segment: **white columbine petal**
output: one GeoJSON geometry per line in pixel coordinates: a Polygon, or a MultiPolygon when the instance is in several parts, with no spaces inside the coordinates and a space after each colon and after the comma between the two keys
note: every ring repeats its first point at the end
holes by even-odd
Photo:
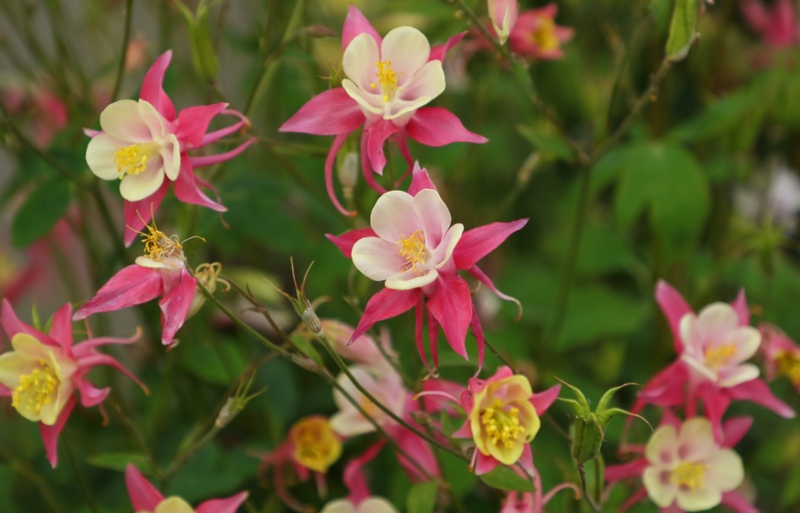
{"type": "Polygon", "coordinates": [[[427,99],[427,103],[442,93],[446,87],[444,71],[440,60],[434,60],[428,62],[415,72],[398,94],[398,99],[410,102],[417,98],[423,97],[427,99]]]}
{"type": "Polygon", "coordinates": [[[397,73],[398,86],[403,87],[404,83],[410,80],[411,76],[427,62],[430,54],[430,45],[426,37],[416,28],[406,26],[393,29],[383,38],[381,49],[381,60],[391,62],[392,69],[397,73]]]}
{"type": "Polygon", "coordinates": [[[157,506],[153,513],[195,513],[192,507],[182,499],[178,497],[169,497],[157,505],[157,506]]]}
{"type": "Polygon", "coordinates": [[[706,486],[705,488],[696,490],[692,492],[682,489],[678,489],[676,500],[677,506],[687,512],[704,511],[712,508],[720,503],[722,498],[721,492],[715,487],[706,486]]]}
{"type": "Polygon", "coordinates": [[[344,53],[342,65],[344,73],[357,87],[367,91],[373,89],[369,86],[376,81],[376,62],[380,60],[380,53],[376,42],[370,35],[363,33],[352,39],[344,53]]]}
{"type": "Polygon", "coordinates": [[[669,477],[669,472],[656,467],[647,467],[642,476],[644,486],[650,499],[659,507],[667,507],[671,505],[675,499],[678,491],[676,486],[672,483],[669,477]]]}
{"type": "Polygon", "coordinates": [[[730,305],[726,303],[717,302],[707,306],[701,311],[698,317],[698,326],[704,338],[717,340],[725,336],[738,327],[738,315],[730,305]]]}
{"type": "Polygon", "coordinates": [[[114,161],[116,151],[126,146],[126,143],[105,133],[100,133],[90,140],[86,152],[86,159],[92,173],[101,179],[106,180],[113,180],[119,178],[119,172],[117,166],[114,161]]]}
{"type": "Polygon", "coordinates": [[[402,191],[389,191],[381,196],[377,201],[371,213],[370,224],[377,236],[392,243],[411,236],[416,231],[422,229],[422,225],[414,214],[414,201],[411,195],[402,191]]]}
{"type": "Polygon", "coordinates": [[[102,131],[116,138],[133,143],[151,142],[153,138],[150,129],[140,116],[138,102],[131,100],[120,100],[109,105],[100,113],[100,122],[102,131]]]}
{"type": "Polygon", "coordinates": [[[436,269],[430,269],[421,273],[412,269],[396,274],[385,281],[385,287],[396,290],[409,290],[425,286],[435,281],[439,274],[436,269]]]}
{"type": "Polygon", "coordinates": [[[165,138],[160,154],[163,163],[165,175],[172,181],[176,181],[180,171],[180,145],[177,138],[174,134],[168,134],[165,138]]]}
{"type": "Polygon", "coordinates": [[[418,193],[413,198],[413,206],[415,214],[421,222],[426,244],[430,247],[437,247],[440,243],[444,234],[450,226],[451,222],[451,215],[448,208],[437,192],[432,189],[424,189],[418,193]]]}
{"type": "Polygon", "coordinates": [[[365,237],[354,244],[352,251],[352,261],[356,268],[369,278],[376,281],[383,281],[392,276],[397,274],[399,270],[405,265],[406,260],[398,251],[397,245],[377,237],[365,237]]]}
{"type": "Polygon", "coordinates": [[[127,175],[121,180],[120,187],[120,192],[123,198],[129,201],[139,201],[151,195],[162,185],[164,178],[164,169],[163,162],[160,156],[148,163],[146,170],[136,175],[127,175]]]}

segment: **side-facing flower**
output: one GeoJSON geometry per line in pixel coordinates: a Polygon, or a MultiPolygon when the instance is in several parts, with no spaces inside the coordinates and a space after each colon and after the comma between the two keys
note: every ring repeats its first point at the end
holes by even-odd
{"type": "Polygon", "coordinates": [[[780,375],[785,375],[800,393],[800,346],[774,325],[762,324],[758,327],[763,339],[762,351],[767,379],[771,380],[775,379],[780,375]]]}
{"type": "Polygon", "coordinates": [[[488,7],[490,19],[494,30],[498,36],[500,44],[504,44],[508,38],[517,21],[518,15],[518,5],[517,0],[488,0],[488,7]]]}
{"type": "Polygon", "coordinates": [[[165,498],[150,482],[146,480],[135,466],[128,464],[125,471],[125,482],[131,502],[136,513],[235,513],[248,496],[248,492],[242,492],[224,499],[212,499],[206,501],[194,508],[181,498],[176,496],[165,498]]]}
{"type": "Polygon", "coordinates": [[[11,397],[13,406],[21,416],[31,421],[38,422],[48,459],[54,468],[57,463],[57,439],[76,403],[74,392],[78,390],[82,406],[89,407],[100,404],[110,392],[108,388],[97,388],[85,379],[90,370],[96,365],[105,365],[113,367],[127,375],[146,390],[145,386],[134,376],[111,357],[96,351],[99,346],[110,344],[128,344],[138,339],[138,334],[128,339],[106,338],[96,338],[74,345],[70,320],[72,307],[67,303],[54,314],[50,331],[46,334],[20,321],[7,300],[2,301],[2,326],[11,343],[12,349],[0,355],[0,396],[11,397]]]}
{"type": "Polygon", "coordinates": [[[441,62],[448,49],[461,40],[463,33],[452,37],[443,45],[431,48],[427,39],[418,29],[400,26],[381,38],[359,10],[351,4],[344,24],[342,42],[344,79],[341,87],[333,88],[314,97],[280,127],[280,131],[336,136],[325,162],[325,178],[328,194],[338,210],[346,215],[351,215],[336,198],[333,182],[333,163],[338,152],[349,135],[362,126],[361,147],[362,172],[368,184],[380,193],[386,192],[375,180],[372,171],[381,174],[386,164],[383,146],[390,137],[396,142],[411,171],[413,162],[407,143],[408,137],[428,146],[441,146],[456,142],[486,143],[485,138],[466,130],[457,117],[442,107],[423,107],[445,90],[445,80],[441,62]]]}
{"type": "Polygon", "coordinates": [[[714,427],[709,419],[696,417],[682,423],[667,410],[661,425],[650,438],[644,450],[643,457],[625,464],[606,467],[606,480],[612,482],[634,477],[641,479],[644,487],[630,497],[621,510],[625,511],[633,504],[648,496],[664,512],[705,511],[722,503],[738,513],[753,513],[757,511],[746,499],[735,490],[744,480],[744,471],[741,459],[730,447],[738,443],[752,424],[752,419],[743,417],[733,418],[722,425],[722,442],[714,433],[714,427]]]}
{"type": "Polygon", "coordinates": [[[477,340],[479,366],[483,360],[484,338],[467,283],[457,272],[466,271],[503,299],[519,302],[499,292],[490,279],[475,263],[497,247],[510,235],[523,227],[528,219],[505,223],[495,223],[466,231],[461,224],[451,224],[451,215],[425,170],[416,165],[409,192],[390,191],[379,198],[371,214],[371,228],[352,231],[339,236],[327,235],[363,274],[376,281],[385,281],[385,288],[370,299],[352,338],[357,338],[377,322],[396,316],[414,307],[416,312],[416,341],[422,360],[427,363],[423,342],[423,311],[428,312],[428,332],[434,365],[438,365],[436,342],[440,325],[450,345],[461,357],[468,358],[465,344],[467,330],[471,328],[477,340]]]}
{"type": "Polygon", "coordinates": [[[251,139],[227,153],[201,157],[190,157],[187,152],[214,142],[249,125],[249,121],[239,112],[227,109],[226,103],[189,107],[177,113],[170,99],[163,90],[162,82],[173,53],[168,50],[156,60],[144,77],[139,100],[120,100],[106,107],[100,115],[101,132],[86,130],[87,135],[92,137],[86,152],[87,163],[94,174],[104,180],[120,180],[120,192],[125,201],[125,244],[130,245],[138,232],[147,224],[166,194],[171,181],[175,186],[175,195],[182,202],[204,206],[220,212],[227,209],[217,201],[212,200],[200,190],[200,186],[215,190],[211,184],[195,176],[193,168],[215,164],[235,157],[255,140],[251,139]],[[206,134],[210,121],[219,114],[233,115],[241,119],[231,126],[206,134]]]}
{"type": "Polygon", "coordinates": [[[96,295],[75,312],[73,320],[81,320],[95,313],[115,311],[147,302],[161,295],[159,306],[162,312],[162,344],[172,347],[176,344],[175,335],[187,319],[198,292],[197,279],[190,274],[187,268],[181,244],[175,236],[169,237],[151,225],[141,241],[145,243],[145,255],[136,258],[135,264],[125,267],[116,274],[98,291],[96,295]]]}
{"type": "Polygon", "coordinates": [[[524,11],[520,13],[516,24],[509,37],[509,45],[512,52],[519,55],[538,60],[554,60],[563,58],[564,54],[560,46],[572,39],[575,31],[571,28],[556,25],[554,20],[558,12],[558,4],[550,3],[541,8],[524,11]]]}

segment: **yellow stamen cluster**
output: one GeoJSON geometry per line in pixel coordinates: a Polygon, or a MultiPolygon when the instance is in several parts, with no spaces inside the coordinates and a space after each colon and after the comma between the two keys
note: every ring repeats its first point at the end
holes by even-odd
{"type": "Polygon", "coordinates": [[[12,391],[12,407],[38,415],[44,405],[51,403],[53,396],[58,388],[59,382],[54,371],[44,360],[40,360],[38,367],[34,368],[30,374],[21,375],[19,379],[19,385],[12,391]]]}
{"type": "Polygon", "coordinates": [[[539,49],[546,50],[553,50],[559,48],[559,42],[555,32],[555,24],[551,18],[541,18],[536,28],[533,32],[531,36],[534,43],[539,49]]]}
{"type": "Polygon", "coordinates": [[[796,351],[778,351],[775,360],[778,368],[780,372],[787,376],[794,385],[800,384],[800,352],[796,351]]]}
{"type": "Polygon", "coordinates": [[[481,416],[481,423],[487,435],[495,446],[501,445],[507,449],[513,448],[519,437],[525,433],[525,428],[520,425],[519,416],[519,408],[513,407],[506,411],[503,409],[503,405],[499,399],[495,399],[493,406],[487,408],[481,416]]]}
{"type": "Polygon", "coordinates": [[[182,256],[182,246],[175,235],[169,237],[155,227],[155,224],[147,226],[149,233],[145,234],[143,232],[141,242],[145,244],[145,253],[148,258],[160,262],[167,258],[175,256],[182,256]]]}
{"type": "Polygon", "coordinates": [[[310,417],[299,421],[291,428],[290,437],[294,445],[294,459],[302,465],[318,472],[325,472],[341,455],[341,443],[333,432],[327,419],[319,417],[310,417]]]}
{"type": "Polygon", "coordinates": [[[388,103],[392,99],[399,88],[397,87],[398,77],[396,73],[392,68],[390,59],[385,61],[376,61],[377,71],[378,83],[371,83],[370,87],[374,89],[380,86],[382,93],[382,98],[384,103],[388,103]]]}
{"type": "Polygon", "coordinates": [[[424,236],[421,230],[417,230],[408,237],[404,237],[397,243],[399,254],[407,260],[403,270],[413,269],[418,274],[422,273],[420,266],[426,262],[429,256],[428,251],[425,245],[424,236]]]}
{"type": "Polygon", "coordinates": [[[729,363],[731,359],[736,353],[736,345],[731,343],[705,349],[704,353],[705,357],[705,364],[712,369],[717,370],[729,363]]]}
{"type": "Polygon", "coordinates": [[[708,467],[707,464],[688,462],[683,462],[672,471],[671,481],[678,486],[688,490],[693,493],[705,489],[705,472],[708,467]]]}
{"type": "Polygon", "coordinates": [[[135,175],[139,174],[145,170],[149,158],[154,155],[157,149],[157,145],[153,143],[145,144],[134,144],[115,151],[114,156],[114,163],[116,164],[120,179],[124,178],[125,174],[135,175]]]}

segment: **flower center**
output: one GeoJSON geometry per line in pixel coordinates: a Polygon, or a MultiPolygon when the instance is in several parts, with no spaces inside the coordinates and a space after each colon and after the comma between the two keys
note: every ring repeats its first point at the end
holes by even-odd
{"type": "Polygon", "coordinates": [[[291,436],[295,446],[294,457],[297,462],[313,470],[323,472],[339,457],[340,443],[328,426],[327,421],[323,422],[312,420],[296,425],[291,436]]]}
{"type": "Polygon", "coordinates": [[[531,37],[535,45],[542,50],[553,50],[559,47],[559,42],[555,32],[555,25],[552,19],[548,18],[540,18],[538,25],[534,30],[531,37]]]}
{"type": "Polygon", "coordinates": [[[175,256],[182,257],[182,244],[177,240],[177,236],[168,237],[162,232],[156,228],[154,224],[147,226],[149,233],[147,234],[142,233],[143,238],[141,240],[145,245],[145,253],[147,257],[155,261],[160,262],[167,258],[175,256]]]}
{"type": "Polygon", "coordinates": [[[385,61],[376,61],[377,70],[378,84],[373,82],[369,86],[374,89],[380,87],[382,94],[382,99],[384,103],[387,103],[394,98],[396,91],[400,89],[397,85],[397,74],[392,68],[390,59],[385,61]]]}
{"type": "Polygon", "coordinates": [[[683,462],[674,469],[672,473],[671,480],[680,487],[687,489],[691,492],[701,491],[705,489],[705,472],[708,466],[707,464],[688,462],[683,462]]]}
{"type": "Polygon", "coordinates": [[[795,351],[778,351],[775,360],[780,371],[782,373],[786,375],[794,385],[800,384],[800,354],[795,351]]]}
{"type": "Polygon", "coordinates": [[[12,391],[12,406],[18,410],[23,410],[38,415],[44,405],[51,403],[58,387],[59,381],[54,370],[44,360],[40,360],[38,367],[34,368],[30,374],[21,375],[19,379],[19,385],[12,391]]]}
{"type": "Polygon", "coordinates": [[[135,175],[139,174],[145,170],[148,160],[152,157],[157,154],[159,147],[157,143],[152,142],[150,143],[134,144],[115,151],[114,156],[114,163],[116,164],[120,179],[124,178],[125,174],[135,175]]]}
{"type": "Polygon", "coordinates": [[[705,357],[705,364],[712,369],[717,370],[724,366],[728,365],[731,359],[736,353],[736,348],[735,344],[731,343],[705,349],[704,353],[705,357]]]}
{"type": "Polygon", "coordinates": [[[495,446],[502,444],[503,447],[508,449],[513,448],[515,443],[525,432],[525,428],[521,426],[518,416],[520,410],[514,406],[507,411],[503,409],[503,405],[499,399],[495,399],[494,405],[486,409],[481,416],[481,422],[487,435],[495,446]]]}
{"type": "Polygon", "coordinates": [[[397,243],[399,252],[401,256],[406,258],[406,263],[403,268],[403,270],[413,269],[416,274],[422,274],[421,265],[425,264],[429,256],[424,240],[424,236],[421,230],[417,230],[408,237],[404,237],[397,243]]]}

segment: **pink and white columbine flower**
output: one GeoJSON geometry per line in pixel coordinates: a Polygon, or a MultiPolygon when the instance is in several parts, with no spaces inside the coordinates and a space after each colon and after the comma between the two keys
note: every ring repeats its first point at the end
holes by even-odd
{"type": "Polygon", "coordinates": [[[656,287],[656,299],[667,317],[674,337],[675,347],[679,359],[655,376],[641,391],[632,411],[636,413],[649,403],[664,407],[686,406],[687,416],[695,416],[698,398],[703,401],[706,415],[714,426],[719,426],[722,416],[732,400],[748,400],[768,408],[785,417],[794,417],[794,410],[774,396],[764,381],[759,378],[758,368],[754,365],[742,362],[757,352],[761,338],[757,330],[749,326],[749,313],[743,290],[731,305],[715,303],[704,308],[697,317],[678,292],[661,280],[656,287]]]}
{"type": "Polygon", "coordinates": [[[104,180],[120,180],[120,192],[125,201],[125,244],[129,246],[139,232],[149,221],[166,194],[170,183],[174,183],[175,196],[182,202],[199,205],[221,212],[227,209],[217,201],[213,201],[200,190],[200,186],[215,190],[211,184],[195,176],[193,169],[229,160],[244,151],[255,139],[249,140],[236,148],[223,154],[191,158],[187,152],[219,140],[249,125],[249,121],[239,112],[228,109],[226,103],[189,107],[177,113],[170,99],[163,90],[162,82],[173,53],[168,50],[158,58],[146,73],[138,101],[122,100],[112,103],[100,115],[101,131],[85,130],[91,138],[86,154],[87,163],[94,174],[104,180]],[[206,134],[210,121],[219,114],[233,115],[241,119],[231,126],[206,134]]]}
{"type": "Polygon", "coordinates": [[[115,311],[144,303],[160,296],[159,306],[162,312],[162,344],[171,347],[176,345],[175,335],[188,317],[198,294],[202,295],[197,286],[197,279],[189,273],[180,243],[174,238],[167,237],[164,233],[151,226],[149,235],[144,235],[145,255],[136,258],[135,264],[125,267],[116,274],[97,292],[95,296],[76,311],[73,320],[82,320],[95,313],[115,311]]]}
{"type": "Polygon", "coordinates": [[[752,418],[740,417],[731,419],[721,426],[721,443],[714,434],[715,428],[710,420],[698,416],[682,423],[667,410],[661,425],[655,432],[642,452],[644,457],[625,464],[608,466],[605,472],[606,481],[613,482],[629,478],[641,478],[644,487],[629,498],[619,511],[623,512],[637,502],[648,496],[665,513],[704,511],[722,504],[738,513],[756,513],[757,509],[735,490],[744,480],[744,470],[740,457],[730,448],[739,442],[752,425],[752,418]]]}
{"type": "Polygon", "coordinates": [[[467,358],[465,339],[469,327],[477,339],[479,366],[483,363],[484,338],[467,283],[459,276],[458,271],[467,271],[501,298],[519,303],[516,299],[498,292],[490,278],[475,264],[528,222],[526,218],[508,223],[495,223],[466,231],[461,224],[451,225],[451,215],[425,170],[416,165],[408,193],[394,190],[380,197],[371,214],[371,228],[351,231],[340,236],[327,235],[345,255],[352,258],[357,268],[372,280],[385,281],[385,288],[369,300],[353,336],[357,338],[377,322],[397,316],[414,307],[416,312],[416,341],[422,359],[427,364],[423,341],[423,311],[428,312],[428,332],[434,365],[438,365],[436,341],[440,325],[450,345],[462,357],[467,358]]]}
{"type": "Polygon", "coordinates": [[[223,499],[214,499],[203,502],[197,508],[193,508],[181,498],[176,496],[165,498],[149,481],[145,479],[136,467],[130,464],[126,467],[125,480],[129,496],[134,509],[138,513],[235,513],[248,496],[248,492],[241,492],[233,496],[223,499]]]}
{"type": "MultiPolygon", "coordinates": [[[[395,422],[387,414],[374,405],[372,401],[365,396],[359,391],[346,374],[342,373],[336,380],[342,390],[334,389],[333,396],[339,411],[330,418],[330,423],[334,431],[341,436],[350,437],[374,431],[375,428],[347,398],[348,396],[356,400],[366,413],[380,426],[395,422]]],[[[358,382],[363,387],[398,417],[404,417],[409,393],[404,387],[401,378],[391,366],[385,365],[373,368],[356,365],[348,368],[358,382]]]]}
{"type": "Polygon", "coordinates": [[[509,46],[512,52],[518,55],[540,60],[555,60],[563,58],[564,54],[561,46],[572,39],[575,31],[571,28],[556,25],[554,20],[558,12],[558,4],[550,3],[541,8],[524,11],[518,15],[517,22],[509,36],[509,46]]]}
{"type": "Polygon", "coordinates": [[[451,37],[446,44],[431,48],[425,36],[418,29],[400,26],[381,38],[359,10],[351,4],[344,25],[342,38],[344,79],[341,87],[328,90],[314,97],[280,127],[280,131],[336,136],[325,163],[325,178],[328,194],[337,209],[345,215],[351,215],[336,198],[333,183],[333,164],[339,150],[349,135],[362,126],[361,147],[362,172],[367,183],[381,194],[386,190],[375,181],[372,171],[381,175],[386,164],[383,145],[390,137],[395,141],[411,172],[413,161],[407,143],[408,137],[428,146],[441,146],[456,142],[484,143],[487,139],[466,130],[457,117],[445,109],[436,107],[423,107],[444,91],[445,80],[441,62],[447,50],[460,41],[464,34],[451,37]]]}
{"type": "Polygon", "coordinates": [[[517,21],[518,15],[518,4],[517,0],[488,0],[488,7],[490,19],[494,30],[498,37],[500,44],[504,44],[508,38],[517,21]]]}
{"type": "Polygon", "coordinates": [[[57,464],[57,439],[76,403],[74,392],[78,390],[83,407],[99,405],[109,394],[109,388],[99,389],[84,379],[94,366],[105,365],[113,367],[130,377],[146,390],[145,386],[134,376],[111,357],[96,351],[99,346],[110,344],[128,344],[138,339],[138,334],[128,339],[106,338],[94,338],[73,346],[72,331],[70,321],[73,308],[67,303],[54,314],[50,331],[46,334],[20,321],[7,300],[2,301],[2,326],[11,342],[12,350],[0,355],[0,396],[12,397],[12,406],[26,419],[39,423],[47,457],[53,467],[57,464]]]}
{"type": "Polygon", "coordinates": [[[759,328],[763,338],[762,351],[766,375],[769,380],[773,380],[784,374],[791,382],[799,393],[800,391],[800,345],[793,341],[781,330],[774,325],[762,324],[759,328]]]}

